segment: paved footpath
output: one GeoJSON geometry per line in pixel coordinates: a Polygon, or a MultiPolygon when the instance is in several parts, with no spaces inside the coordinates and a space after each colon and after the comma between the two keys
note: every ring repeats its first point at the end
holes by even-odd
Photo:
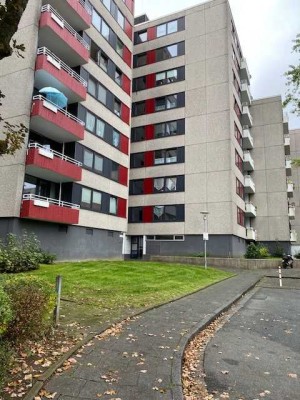
{"type": "Polygon", "coordinates": [[[183,352],[189,338],[197,331],[208,323],[214,316],[237,300],[240,296],[257,282],[264,273],[257,271],[244,271],[238,275],[178,300],[146,312],[135,319],[125,324],[120,334],[116,336],[110,336],[100,340],[96,338],[80,353],[80,358],[74,357],[77,361],[73,368],[51,378],[44,388],[51,393],[56,392],[55,399],[64,400],[87,399],[150,400],[164,399],[169,400],[182,400],[181,375],[181,361],[183,352]]]}

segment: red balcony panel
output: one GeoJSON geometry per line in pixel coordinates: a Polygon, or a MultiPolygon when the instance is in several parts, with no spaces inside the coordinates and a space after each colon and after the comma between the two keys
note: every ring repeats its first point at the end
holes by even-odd
{"type": "Polygon", "coordinates": [[[128,168],[125,167],[120,165],[119,168],[119,178],[118,182],[123,185],[126,186],[128,186],[128,168]]]}
{"type": "MultiPolygon", "coordinates": [[[[92,19],[91,14],[88,13],[87,9],[80,4],[79,0],[67,0],[67,2],[70,6],[82,20],[85,25],[86,26],[82,29],[86,29],[89,27],[90,27],[92,19]]],[[[60,2],[62,1],[60,0],[59,0],[60,2]]]]}
{"type": "Polygon", "coordinates": [[[151,50],[147,52],[147,65],[151,64],[156,62],[156,52],[155,50],[151,50]]]}
{"type": "Polygon", "coordinates": [[[51,222],[63,224],[68,224],[72,225],[74,224],[78,224],[79,220],[79,209],[64,207],[49,203],[49,207],[43,207],[37,204],[36,200],[23,200],[22,203],[20,215],[21,218],[26,218],[31,219],[51,222]]]}
{"type": "Polygon", "coordinates": [[[156,75],[154,74],[150,74],[146,76],[146,88],[149,89],[155,87],[156,77],[156,75]]]}
{"type": "Polygon", "coordinates": [[[127,155],[128,155],[129,151],[129,138],[124,135],[121,134],[120,139],[120,151],[127,155]]]}
{"type": "Polygon", "coordinates": [[[128,8],[133,15],[134,12],[134,0],[125,0],[125,3],[128,8]]]}
{"type": "Polygon", "coordinates": [[[31,128],[38,133],[40,133],[49,138],[57,141],[61,143],[74,141],[83,140],[84,136],[84,124],[80,123],[77,118],[55,107],[40,96],[35,96],[38,98],[33,100],[31,115],[31,128]]]}
{"type": "Polygon", "coordinates": [[[122,121],[126,122],[125,123],[129,125],[130,121],[130,111],[129,107],[128,107],[124,104],[122,102],[121,109],[121,117],[122,121]]]}
{"type": "Polygon", "coordinates": [[[144,181],[144,194],[152,194],[153,192],[153,178],[146,178],[144,181]]]}
{"type": "Polygon", "coordinates": [[[132,68],[132,54],[129,49],[125,46],[124,45],[123,52],[123,59],[127,65],[131,68],[132,68]]]}
{"type": "Polygon", "coordinates": [[[149,29],[148,27],[147,34],[148,41],[155,39],[156,39],[156,27],[150,27],[149,29]]]}
{"type": "Polygon", "coordinates": [[[131,80],[125,75],[123,75],[122,80],[122,88],[129,96],[131,93],[131,80]]]}
{"type": "Polygon", "coordinates": [[[133,38],[133,28],[132,26],[126,18],[125,19],[125,29],[124,27],[125,32],[132,42],[133,38]]]}
{"type": "Polygon", "coordinates": [[[154,139],[154,126],[152,125],[147,125],[145,128],[145,138],[146,140],[150,140],[154,139]]]}
{"type": "Polygon", "coordinates": [[[148,151],[147,153],[146,151],[144,155],[145,167],[149,167],[154,165],[154,151],[148,151]]]}
{"type": "Polygon", "coordinates": [[[153,206],[145,206],[143,209],[143,222],[145,223],[149,223],[153,222],[153,206]]]}
{"type": "Polygon", "coordinates": [[[82,176],[82,170],[81,166],[75,164],[67,161],[56,156],[52,153],[42,148],[29,148],[28,151],[26,161],[26,172],[34,176],[51,181],[58,182],[65,182],[80,181],[82,176]]]}
{"type": "Polygon", "coordinates": [[[117,212],[117,216],[121,218],[126,218],[127,216],[127,200],[122,198],[118,198],[117,212]]]}
{"type": "Polygon", "coordinates": [[[154,113],[155,109],[155,99],[147,99],[146,102],[146,114],[149,114],[154,113]]]}
{"type": "Polygon", "coordinates": [[[84,44],[84,40],[77,35],[75,31],[72,33],[66,28],[65,23],[62,23],[58,17],[50,11],[45,11],[41,13],[39,39],[39,46],[42,45],[49,48],[60,58],[72,67],[87,63],[89,59],[89,49],[84,44]],[[76,39],[80,38],[80,40],[76,39]]]}
{"type": "Polygon", "coordinates": [[[50,55],[50,51],[49,54],[41,54],[37,56],[36,63],[35,85],[39,90],[47,86],[54,87],[63,92],[68,98],[70,103],[75,102],[82,101],[86,100],[87,88],[83,83],[76,79],[71,74],[72,72],[70,68],[70,73],[67,72],[66,69],[62,68],[50,55]]]}
{"type": "Polygon", "coordinates": [[[76,31],[80,31],[85,30],[89,28],[91,24],[91,8],[88,6],[86,1],[74,0],[42,0],[42,4],[45,5],[50,4],[76,31]]]}

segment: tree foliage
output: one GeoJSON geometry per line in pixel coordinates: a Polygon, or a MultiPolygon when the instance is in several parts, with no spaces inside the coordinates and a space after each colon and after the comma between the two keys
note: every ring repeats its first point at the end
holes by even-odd
{"type": "MultiPolygon", "coordinates": [[[[24,52],[25,48],[24,44],[18,44],[16,40],[12,38],[17,31],[20,20],[27,6],[28,0],[7,0],[3,2],[5,3],[0,5],[0,61],[7,57],[11,56],[14,51],[18,57],[24,58],[22,52],[24,52]]],[[[0,122],[3,126],[1,134],[4,138],[0,140],[0,156],[4,154],[14,155],[17,150],[21,149],[25,141],[26,134],[28,130],[23,123],[17,124],[13,124],[4,120],[0,113],[0,122]]],[[[0,89],[0,106],[2,105],[1,101],[5,96],[0,89]]]]}
{"type": "MultiPolygon", "coordinates": [[[[287,80],[286,85],[288,86],[288,90],[286,94],[286,97],[283,104],[284,106],[291,105],[293,107],[292,111],[298,115],[300,115],[300,59],[297,65],[290,65],[288,70],[285,74],[287,80]]],[[[293,42],[294,44],[292,50],[296,53],[300,53],[300,34],[298,34],[293,42]]]]}

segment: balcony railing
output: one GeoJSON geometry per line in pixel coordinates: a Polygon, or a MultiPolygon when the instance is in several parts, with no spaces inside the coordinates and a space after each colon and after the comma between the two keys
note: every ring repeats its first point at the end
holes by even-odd
{"type": "Polygon", "coordinates": [[[256,217],[257,213],[256,211],[256,207],[251,203],[246,203],[245,206],[245,216],[250,217],[256,217]]]}
{"type": "Polygon", "coordinates": [[[285,151],[285,155],[290,155],[290,138],[289,136],[285,136],[284,139],[284,145],[285,151]]]}
{"type": "Polygon", "coordinates": [[[251,176],[246,174],[244,184],[244,189],[246,194],[251,194],[255,193],[255,185],[253,180],[251,176]]]}
{"type": "Polygon", "coordinates": [[[246,235],[248,240],[251,240],[256,241],[257,234],[255,229],[251,227],[247,228],[246,229],[246,235]]]}
{"type": "Polygon", "coordinates": [[[251,127],[253,124],[253,119],[248,106],[243,106],[242,109],[242,125],[244,126],[251,127]]]}
{"type": "Polygon", "coordinates": [[[287,185],[287,193],[288,197],[293,197],[294,188],[294,184],[292,182],[288,182],[287,185]]]}
{"type": "Polygon", "coordinates": [[[87,83],[85,79],[84,79],[65,63],[53,53],[48,49],[45,47],[38,48],[37,55],[46,55],[48,60],[49,61],[53,64],[59,69],[63,69],[66,72],[73,78],[83,85],[85,87],[87,87],[87,83]]]}
{"type": "Polygon", "coordinates": [[[48,5],[43,5],[41,9],[41,13],[47,12],[51,12],[52,17],[61,28],[64,28],[69,31],[70,34],[75,37],[77,41],[81,43],[88,51],[90,48],[89,44],[65,21],[50,4],[46,4],[48,5]]]}
{"type": "Polygon", "coordinates": [[[286,160],[285,163],[286,171],[286,175],[289,176],[292,174],[292,161],[290,160],[286,160]]]}
{"type": "Polygon", "coordinates": [[[34,205],[46,208],[48,208],[51,204],[54,205],[61,207],[69,208],[78,210],[80,209],[80,205],[75,204],[59,200],[41,196],[33,194],[23,194],[23,200],[32,200],[34,203],[34,205]]]}
{"type": "Polygon", "coordinates": [[[253,138],[249,129],[243,129],[242,133],[243,141],[242,140],[243,149],[247,150],[249,149],[253,149],[254,144],[253,139],[253,138]]]}
{"type": "Polygon", "coordinates": [[[245,151],[243,157],[243,169],[246,171],[253,171],[254,169],[254,162],[249,151],[245,151]]]}
{"type": "Polygon", "coordinates": [[[289,205],[288,211],[289,219],[293,220],[294,218],[295,220],[296,210],[295,206],[291,205],[289,205]]]}
{"type": "Polygon", "coordinates": [[[297,234],[296,230],[291,230],[290,233],[290,241],[293,242],[297,242],[297,234]]]}
{"type": "Polygon", "coordinates": [[[252,101],[252,98],[249,87],[247,80],[243,80],[242,82],[241,80],[241,101],[243,105],[251,105],[252,101]]]}
{"type": "Polygon", "coordinates": [[[241,62],[240,71],[240,76],[241,80],[246,80],[248,84],[250,84],[250,80],[251,76],[249,72],[248,66],[245,58],[242,58],[241,62]]]}
{"type": "Polygon", "coordinates": [[[29,150],[31,148],[39,149],[42,150],[42,154],[47,157],[52,158],[53,160],[54,156],[60,158],[60,159],[81,167],[82,165],[82,163],[78,161],[60,153],[54,150],[46,148],[46,147],[41,145],[38,143],[30,143],[28,146],[29,150]]]}
{"type": "Polygon", "coordinates": [[[92,7],[88,4],[87,3],[85,0],[79,0],[79,2],[84,9],[85,7],[85,10],[89,13],[87,14],[92,15],[92,7]]]}

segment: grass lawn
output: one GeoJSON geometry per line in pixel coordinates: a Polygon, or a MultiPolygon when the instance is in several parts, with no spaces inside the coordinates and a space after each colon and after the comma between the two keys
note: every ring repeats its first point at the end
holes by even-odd
{"type": "Polygon", "coordinates": [[[111,322],[130,315],[147,307],[153,306],[179,297],[231,276],[230,273],[210,268],[206,269],[177,264],[129,261],[91,261],[87,262],[66,262],[48,266],[44,265],[38,270],[26,273],[40,277],[54,284],[56,275],[62,275],[63,279],[62,288],[62,323],[68,324],[72,322],[77,322],[85,326],[101,325],[105,322],[111,322]]]}

